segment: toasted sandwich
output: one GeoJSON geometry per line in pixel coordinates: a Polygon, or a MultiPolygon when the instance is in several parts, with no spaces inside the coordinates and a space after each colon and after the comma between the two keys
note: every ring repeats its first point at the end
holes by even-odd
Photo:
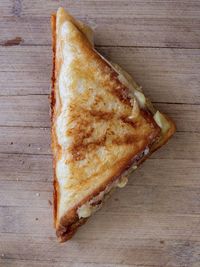
{"type": "Polygon", "coordinates": [[[67,13],[63,8],[59,8],[57,12],[51,17],[53,44],[53,67],[51,101],[52,141],[54,177],[54,222],[58,239],[63,242],[71,238],[79,226],[85,223],[90,216],[101,207],[104,200],[114,188],[125,186],[128,180],[127,175],[132,171],[154,151],[163,145],[175,133],[175,126],[171,119],[155,109],[151,103],[144,95],[142,90],[127,73],[117,65],[109,62],[95,50],[93,42],[93,34],[91,29],[67,13]]]}

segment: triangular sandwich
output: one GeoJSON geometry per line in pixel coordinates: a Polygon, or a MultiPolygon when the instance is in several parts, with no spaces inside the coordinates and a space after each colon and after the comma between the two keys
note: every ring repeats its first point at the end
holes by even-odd
{"type": "Polygon", "coordinates": [[[138,85],[133,81],[131,77],[118,66],[110,63],[106,60],[94,49],[92,30],[69,15],[63,8],[59,8],[56,15],[52,15],[53,51],[53,68],[51,101],[52,115],[52,143],[54,162],[54,214],[56,233],[61,242],[68,240],[74,234],[78,227],[84,223],[90,215],[101,207],[103,201],[113,188],[125,186],[127,180],[127,175],[154,151],[165,143],[175,131],[175,125],[168,117],[155,110],[150,101],[146,98],[138,85]]]}

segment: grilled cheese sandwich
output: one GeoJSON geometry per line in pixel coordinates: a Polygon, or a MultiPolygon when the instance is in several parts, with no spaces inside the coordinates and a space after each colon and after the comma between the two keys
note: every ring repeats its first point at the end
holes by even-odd
{"type": "Polygon", "coordinates": [[[87,218],[102,206],[103,201],[115,187],[124,187],[128,180],[127,175],[139,165],[151,153],[166,142],[175,131],[175,125],[168,117],[155,110],[151,103],[144,95],[141,89],[127,73],[115,64],[109,62],[94,49],[92,29],[71,17],[63,8],[59,8],[56,15],[52,15],[53,57],[53,68],[51,102],[52,140],[54,175],[54,220],[57,236],[61,242],[70,239],[80,225],[86,222],[87,218]]]}

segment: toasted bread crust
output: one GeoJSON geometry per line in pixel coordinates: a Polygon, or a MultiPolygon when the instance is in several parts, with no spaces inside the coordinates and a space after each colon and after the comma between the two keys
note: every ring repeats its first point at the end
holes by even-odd
{"type": "MultiPolygon", "coordinates": [[[[56,15],[54,14],[52,14],[51,19],[52,38],[52,55],[53,53],[52,62],[52,68],[51,87],[50,103],[51,111],[51,124],[53,124],[54,109],[55,103],[54,87],[55,79],[55,53],[56,47],[55,49],[56,41],[55,33],[56,23],[56,15]]],[[[53,207],[54,223],[54,227],[55,225],[57,209],[57,185],[55,169],[55,158],[53,157],[53,198],[53,207]]],[[[51,136],[52,144],[54,139],[53,128],[51,128],[51,136]]],[[[52,145],[52,150],[53,148],[53,143],[52,145]]]]}
{"type": "MultiPolygon", "coordinates": [[[[56,15],[54,14],[52,14],[51,18],[52,38],[52,50],[53,54],[52,61],[53,65],[52,69],[51,86],[50,106],[51,108],[51,122],[52,126],[51,130],[52,150],[54,151],[57,146],[58,146],[57,139],[53,125],[54,117],[54,110],[56,101],[55,92],[55,69],[56,49],[56,15]]],[[[56,175],[56,161],[55,154],[54,152],[53,163],[53,209],[54,223],[54,227],[56,227],[57,209],[57,208],[59,204],[59,188],[56,175]]]]}
{"type": "Polygon", "coordinates": [[[105,190],[107,186],[108,186],[121,177],[125,171],[128,171],[132,166],[135,160],[135,156],[127,162],[127,160],[125,160],[126,164],[123,165],[119,172],[114,176],[109,177],[104,183],[85,198],[74,206],[71,210],[67,212],[65,216],[63,216],[59,223],[59,225],[57,225],[57,228],[56,233],[58,237],[60,242],[63,242],[71,238],[73,234],[70,233],[75,233],[78,227],[84,223],[85,223],[88,218],[84,218],[79,219],[77,213],[77,209],[85,203],[89,201],[95,197],[101,192],[105,190]]]}
{"type": "MultiPolygon", "coordinates": [[[[57,228],[56,234],[60,242],[64,242],[72,238],[72,237],[76,232],[80,226],[84,224],[88,219],[89,218],[84,218],[79,219],[77,213],[77,208],[83,204],[84,203],[90,200],[100,193],[100,192],[104,191],[108,183],[106,182],[105,184],[100,187],[89,196],[80,203],[73,208],[70,213],[68,213],[64,216],[60,222],[59,226],[57,228]]],[[[137,167],[138,166],[144,162],[152,153],[158,149],[168,141],[171,136],[175,133],[176,129],[176,127],[173,121],[165,115],[167,119],[171,126],[167,133],[155,144],[151,147],[150,152],[147,156],[143,156],[137,163],[137,167]]],[[[133,159],[126,165],[125,165],[121,171],[121,173],[118,177],[114,177],[112,178],[114,179],[109,182],[111,183],[115,180],[119,179],[125,171],[129,170],[132,167],[134,159],[133,159]]]]}
{"type": "MultiPolygon", "coordinates": [[[[107,177],[109,178],[91,194],[89,195],[77,204],[69,211],[58,221],[57,216],[57,208],[59,205],[59,197],[60,199],[59,186],[57,180],[55,168],[56,161],[57,159],[55,155],[57,152],[59,158],[59,146],[53,123],[55,119],[55,115],[54,112],[56,100],[55,83],[56,78],[55,69],[56,47],[56,15],[52,15],[51,19],[52,31],[53,60],[52,79],[51,104],[51,111],[52,133],[52,148],[54,152],[53,166],[54,172],[54,224],[56,228],[56,233],[61,243],[71,238],[76,231],[78,227],[85,223],[88,219],[84,218],[79,219],[77,213],[77,209],[86,202],[90,200],[101,192],[104,191],[107,185],[120,178],[123,173],[131,167],[135,159],[135,155],[133,158],[126,158],[118,171],[115,176],[107,177]]],[[[143,111],[145,115],[143,116],[147,119],[154,125],[155,129],[154,135],[151,138],[151,142],[150,146],[153,148],[149,151],[151,153],[167,142],[167,141],[175,131],[175,126],[173,122],[166,116],[167,119],[171,126],[167,133],[162,137],[162,139],[156,142],[156,141],[160,135],[160,129],[157,125],[153,119],[154,118],[148,114],[152,113],[148,110],[143,111]]],[[[129,102],[126,97],[124,99],[124,93],[119,91],[117,95],[123,103],[128,104],[129,102]]],[[[144,156],[138,163],[137,165],[144,161],[148,156],[144,156]]],[[[142,149],[144,150],[146,146],[146,143],[142,149]]]]}

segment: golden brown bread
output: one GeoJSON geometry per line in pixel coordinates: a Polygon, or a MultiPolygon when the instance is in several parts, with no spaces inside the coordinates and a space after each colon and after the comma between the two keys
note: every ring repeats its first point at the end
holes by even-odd
{"type": "Polygon", "coordinates": [[[99,208],[105,195],[114,187],[116,187],[123,174],[128,172],[132,166],[138,166],[147,156],[165,143],[175,131],[174,123],[166,116],[155,111],[151,104],[144,96],[141,90],[130,77],[116,66],[109,63],[93,49],[92,34],[90,29],[67,14],[61,7],[56,14],[52,16],[53,62],[52,89],[51,98],[52,142],[54,174],[54,222],[58,238],[62,242],[70,238],[80,225],[84,223],[92,212],[99,208]]]}

